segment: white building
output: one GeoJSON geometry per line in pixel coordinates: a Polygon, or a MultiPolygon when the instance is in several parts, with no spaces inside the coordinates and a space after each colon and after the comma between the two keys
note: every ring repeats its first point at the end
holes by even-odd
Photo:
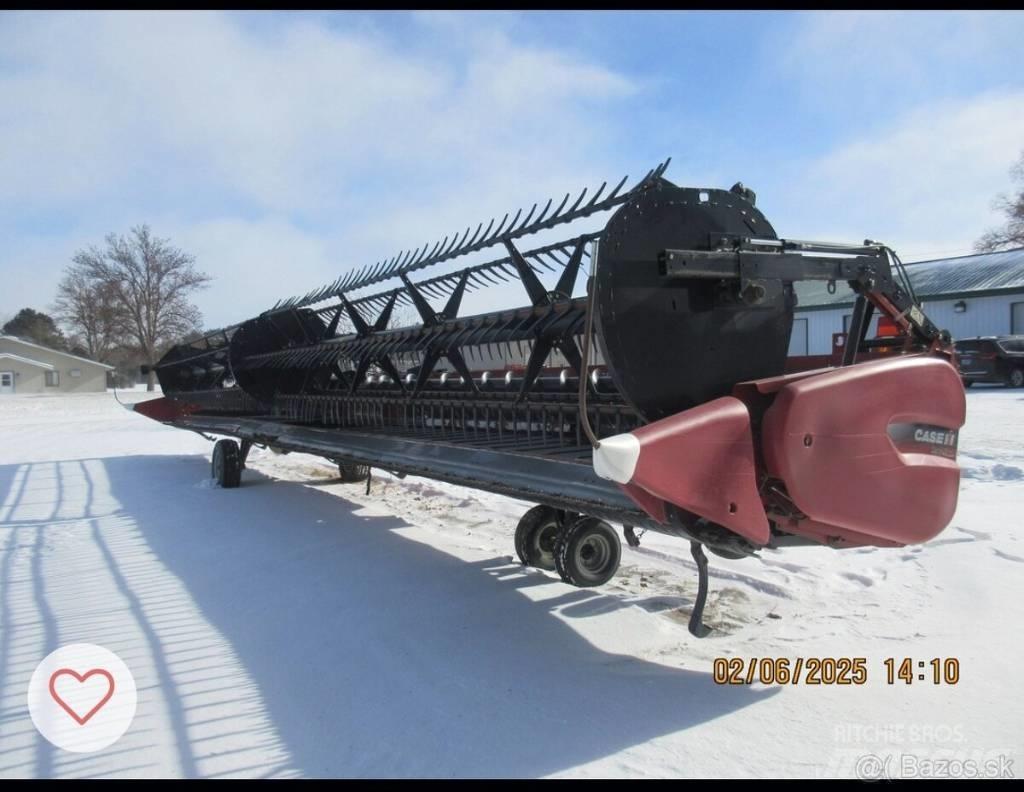
{"type": "MultiPolygon", "coordinates": [[[[1024,247],[1007,251],[909,263],[905,265],[912,285],[928,316],[937,327],[950,331],[954,339],[1007,334],[1024,334],[1024,247]]],[[[801,282],[796,285],[798,299],[790,345],[790,355],[824,355],[832,352],[832,334],[848,331],[855,295],[846,283],[837,283],[835,293],[830,295],[823,282],[801,282]]],[[[876,335],[877,317],[869,330],[868,337],[876,335]]]]}
{"type": "Polygon", "coordinates": [[[107,386],[107,372],[113,370],[112,366],[45,347],[11,336],[0,336],[0,396],[19,394],[90,392],[104,392],[107,386]]]}

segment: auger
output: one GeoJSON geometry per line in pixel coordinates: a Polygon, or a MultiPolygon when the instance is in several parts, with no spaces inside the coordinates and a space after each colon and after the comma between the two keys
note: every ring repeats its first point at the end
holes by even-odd
{"type": "Polygon", "coordinates": [[[708,582],[705,550],[732,559],[790,545],[895,546],[926,541],[944,529],[955,511],[959,484],[955,437],[965,418],[965,400],[949,337],[926,318],[896,253],[880,243],[836,244],[780,239],[741,182],[728,190],[678,187],[664,178],[667,160],[626,191],[624,178],[606,195],[606,182],[586,200],[587,192],[476,225],[358,270],[244,321],[169,350],[155,368],[165,396],[135,405],[139,413],[206,436],[221,435],[213,450],[213,474],[223,487],[236,487],[252,445],[317,454],[338,464],[343,481],[366,480],[371,468],[438,479],[535,502],[515,530],[515,548],[522,563],[554,571],[573,586],[599,586],[615,575],[621,556],[620,538],[610,523],[621,524],[630,546],[639,543],[635,528],[654,530],[690,541],[700,580],[689,629],[701,637],[708,582]],[[841,365],[807,370],[787,355],[798,281],[846,282],[857,297],[841,365]],[[523,286],[521,306],[461,317],[466,293],[513,281],[523,286]],[[603,227],[540,246],[529,246],[529,236],[611,212],[603,227]],[[488,260],[424,278],[421,271],[476,253],[488,260]],[[898,336],[870,340],[867,329],[875,311],[896,327],[898,336]],[[416,311],[419,324],[394,327],[398,306],[416,311]]]}

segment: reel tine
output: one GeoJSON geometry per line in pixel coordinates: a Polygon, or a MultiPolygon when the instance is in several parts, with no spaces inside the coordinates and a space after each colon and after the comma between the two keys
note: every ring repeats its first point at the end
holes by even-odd
{"type": "Polygon", "coordinates": [[[469,271],[468,275],[467,286],[470,288],[480,288],[486,285],[479,270],[469,271]]]}
{"type": "Polygon", "coordinates": [[[429,242],[423,245],[422,248],[417,249],[417,255],[412,259],[410,267],[415,267],[421,263],[426,257],[427,252],[429,247],[429,242]]]}
{"type": "Polygon", "coordinates": [[[504,227],[505,223],[508,219],[509,215],[506,213],[498,227],[490,239],[495,240],[500,236],[504,227]]]}
{"type": "Polygon", "coordinates": [[[549,199],[544,209],[538,217],[536,221],[537,224],[542,224],[545,217],[552,204],[553,199],[549,199]]]}
{"type": "Polygon", "coordinates": [[[463,236],[459,242],[457,248],[461,249],[463,245],[468,237],[470,232],[471,226],[468,226],[463,236]]]}
{"type": "Polygon", "coordinates": [[[656,169],[650,169],[647,173],[638,183],[634,189],[634,192],[645,188],[652,177],[656,169]]]}
{"type": "Polygon", "coordinates": [[[432,258],[436,255],[438,250],[440,250],[443,243],[439,242],[435,242],[433,247],[430,249],[430,253],[426,258],[432,258]]]}
{"type": "Polygon", "coordinates": [[[468,246],[471,247],[475,244],[482,228],[483,228],[483,223],[481,222],[475,232],[471,240],[469,241],[468,246]]]}
{"type": "MultiPolygon", "coordinates": [[[[504,238],[516,238],[587,216],[624,202],[639,191],[649,189],[666,170],[671,162],[669,158],[649,171],[630,190],[623,191],[630,177],[625,176],[608,192],[608,182],[603,182],[595,193],[585,187],[571,204],[572,193],[568,191],[553,212],[554,199],[534,203],[526,214],[522,207],[513,214],[507,212],[495,227],[495,216],[485,225],[481,221],[474,230],[471,224],[462,232],[446,236],[437,242],[402,251],[392,258],[378,261],[370,266],[350,271],[327,285],[298,296],[277,300],[269,311],[276,312],[317,303],[332,295],[339,295],[373,284],[385,279],[428,266],[494,245],[504,238]]],[[[530,257],[546,270],[552,260],[562,266],[561,253],[544,251],[545,255],[530,257]]],[[[474,288],[485,282],[491,282],[489,277],[475,278],[468,284],[474,288]]],[[[498,268],[492,275],[504,278],[504,270],[498,268]]]]}
{"type": "Polygon", "coordinates": [[[518,220],[522,213],[521,207],[517,212],[514,218],[510,224],[508,230],[506,231],[506,235],[512,233],[514,228],[517,224],[518,220]]]}
{"type": "Polygon", "coordinates": [[[548,222],[552,223],[558,220],[557,219],[561,217],[561,213],[569,199],[571,194],[567,192],[565,196],[560,204],[548,222]]]}
{"type": "Polygon", "coordinates": [[[411,253],[412,254],[408,254],[411,256],[415,255],[411,253]]]}
{"type": "Polygon", "coordinates": [[[391,277],[398,268],[398,263],[405,252],[403,251],[389,260],[386,266],[386,272],[388,277],[391,277]]]}
{"type": "Polygon", "coordinates": [[[452,241],[450,246],[440,255],[443,257],[448,257],[456,247],[456,243],[458,238],[458,234],[456,232],[452,237],[452,241]]]}
{"type": "Polygon", "coordinates": [[[496,285],[503,282],[502,280],[492,279],[491,273],[486,270],[479,270],[478,273],[479,277],[486,281],[488,285],[496,285]]]}
{"type": "Polygon", "coordinates": [[[410,272],[420,268],[429,259],[428,252],[430,246],[429,242],[420,247],[416,248],[412,255],[403,260],[397,268],[398,272],[410,272]]]}
{"type": "Polygon", "coordinates": [[[481,238],[481,244],[484,244],[484,241],[490,239],[489,235],[493,226],[494,222],[493,216],[488,224],[488,225],[481,238]]]}
{"type": "Polygon", "coordinates": [[[628,174],[622,178],[622,179],[616,186],[606,200],[611,200],[615,198],[619,193],[619,192],[628,179],[628,174]]]}
{"type": "Polygon", "coordinates": [[[585,187],[579,196],[576,201],[568,211],[567,209],[566,215],[570,215],[574,213],[577,208],[583,200],[587,192],[587,188],[585,187]]]}
{"type": "Polygon", "coordinates": [[[521,232],[529,223],[535,212],[537,208],[537,203],[535,203],[521,225],[518,227],[517,232],[521,232]]]}
{"type": "Polygon", "coordinates": [[[600,197],[607,185],[607,182],[603,182],[601,186],[594,195],[590,202],[586,205],[585,209],[588,209],[594,206],[600,197]]]}
{"type": "Polygon", "coordinates": [[[539,265],[545,268],[547,271],[552,272],[556,271],[556,268],[552,266],[543,260],[544,253],[540,253],[530,257],[534,261],[539,265]]]}
{"type": "Polygon", "coordinates": [[[445,294],[443,291],[438,288],[437,284],[426,282],[422,282],[417,285],[421,292],[425,292],[429,297],[436,298],[445,294]]]}
{"type": "Polygon", "coordinates": [[[394,274],[394,269],[397,262],[398,257],[396,256],[388,260],[384,270],[389,278],[394,274]]]}
{"type": "Polygon", "coordinates": [[[556,271],[556,268],[564,268],[567,262],[563,262],[554,252],[544,252],[539,255],[542,255],[546,257],[555,262],[556,267],[549,267],[552,271],[556,271]]]}

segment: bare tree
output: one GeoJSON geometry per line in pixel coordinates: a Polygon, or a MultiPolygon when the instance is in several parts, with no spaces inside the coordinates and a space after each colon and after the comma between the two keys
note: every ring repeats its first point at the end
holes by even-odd
{"type": "Polygon", "coordinates": [[[113,350],[118,345],[125,322],[123,310],[117,301],[113,290],[109,285],[91,278],[83,264],[73,263],[66,271],[58,287],[58,292],[54,304],[54,310],[60,320],[72,334],[72,338],[81,343],[90,358],[107,363],[113,350]]]}
{"type": "MultiPolygon", "coordinates": [[[[152,368],[166,348],[177,339],[201,327],[201,313],[190,300],[193,291],[206,287],[210,277],[194,268],[194,257],[170,245],[169,240],[154,237],[147,225],[133,227],[127,238],[113,234],[106,236],[106,249],[93,248],[75,253],[73,262],[90,281],[107,290],[117,310],[119,329],[136,344],[146,363],[152,368]]],[[[150,367],[147,390],[154,390],[155,374],[150,367]]]]}
{"type": "Polygon", "coordinates": [[[991,252],[1016,247],[1024,246],[1024,151],[1019,160],[1010,170],[1011,179],[1021,185],[1021,189],[1015,194],[1009,195],[1002,193],[995,198],[994,207],[1004,212],[1007,219],[1004,227],[988,230],[975,244],[975,249],[979,252],[991,252]]]}

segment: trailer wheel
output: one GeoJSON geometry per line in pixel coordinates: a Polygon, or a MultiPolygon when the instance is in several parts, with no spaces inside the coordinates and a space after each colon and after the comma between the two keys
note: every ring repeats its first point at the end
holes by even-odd
{"type": "Polygon", "coordinates": [[[563,527],[562,514],[550,506],[538,505],[526,512],[517,525],[515,536],[515,545],[517,554],[521,562],[525,565],[547,570],[555,570],[554,553],[559,534],[563,527]]]}
{"type": "Polygon", "coordinates": [[[339,462],[338,466],[340,478],[343,483],[356,483],[364,481],[369,477],[370,471],[369,466],[346,462],[339,462]]]}
{"type": "Polygon", "coordinates": [[[579,587],[592,587],[602,585],[610,580],[617,571],[621,557],[621,545],[617,532],[607,523],[595,517],[582,517],[571,524],[563,531],[555,552],[556,568],[563,581],[579,587]]]}
{"type": "Polygon", "coordinates": [[[242,466],[240,447],[236,441],[228,439],[221,439],[216,442],[213,450],[212,461],[212,476],[222,488],[235,488],[240,485],[242,466]]]}

